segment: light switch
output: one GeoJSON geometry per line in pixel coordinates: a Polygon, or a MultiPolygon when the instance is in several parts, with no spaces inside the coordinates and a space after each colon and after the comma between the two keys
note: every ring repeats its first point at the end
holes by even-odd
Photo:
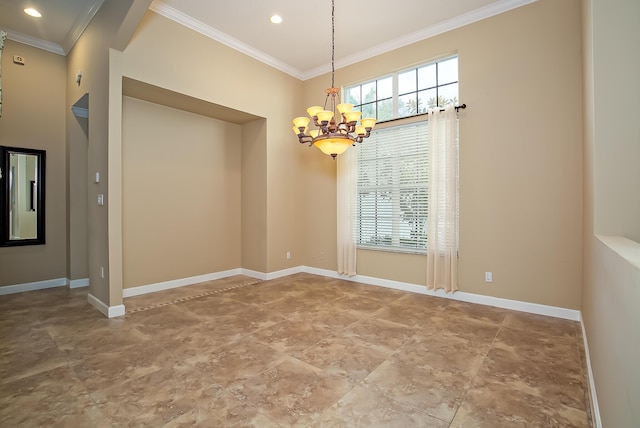
{"type": "Polygon", "coordinates": [[[95,183],[99,183],[100,181],[100,174],[101,173],[97,172],[95,174],[95,183]]]}

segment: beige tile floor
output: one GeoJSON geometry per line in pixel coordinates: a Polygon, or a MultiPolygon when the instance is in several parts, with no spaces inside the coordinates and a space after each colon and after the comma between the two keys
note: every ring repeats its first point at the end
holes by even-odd
{"type": "Polygon", "coordinates": [[[108,320],[87,304],[85,290],[52,289],[0,297],[0,427],[220,426],[286,427],[291,426],[343,427],[590,427],[590,405],[580,325],[575,322],[470,304],[305,274],[262,282],[241,276],[125,299],[127,316],[108,320]]]}

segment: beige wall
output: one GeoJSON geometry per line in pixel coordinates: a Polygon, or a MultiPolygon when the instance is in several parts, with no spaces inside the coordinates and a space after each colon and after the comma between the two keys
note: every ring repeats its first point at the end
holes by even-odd
{"type": "Polygon", "coordinates": [[[640,427],[640,410],[637,405],[640,401],[640,373],[638,366],[640,355],[640,244],[635,243],[636,262],[632,263],[619,252],[615,244],[626,238],[597,237],[590,235],[591,242],[585,247],[585,283],[583,295],[582,311],[598,403],[603,427],[640,427]]]}
{"type": "MultiPolygon", "coordinates": [[[[242,209],[242,263],[244,267],[262,272],[271,272],[303,264],[302,251],[305,242],[300,232],[305,221],[300,204],[301,194],[304,190],[299,155],[289,122],[303,105],[300,101],[302,82],[152,12],[148,12],[121,58],[121,72],[123,76],[266,119],[244,124],[241,131],[242,149],[241,167],[242,185],[241,205],[242,209]],[[195,63],[185,63],[185,55],[194,59],[195,63]],[[287,250],[292,253],[291,261],[285,258],[287,250]]],[[[118,195],[110,192],[112,199],[118,195]]]]}
{"type": "Polygon", "coordinates": [[[607,235],[620,235],[640,242],[640,137],[640,123],[638,116],[640,96],[640,3],[636,0],[616,0],[609,2],[593,0],[593,50],[592,65],[596,81],[594,87],[594,115],[596,119],[593,123],[594,145],[594,208],[595,233],[607,235]]]}
{"type": "MultiPolygon", "coordinates": [[[[385,74],[456,52],[459,56],[460,100],[469,106],[460,115],[460,237],[459,286],[462,291],[575,309],[580,307],[582,226],[581,69],[580,0],[540,1],[342,69],[336,72],[336,82],[346,85],[385,74]],[[494,283],[484,283],[484,271],[493,271],[494,283]]],[[[335,270],[335,215],[334,166],[329,159],[314,153],[306,202],[307,214],[321,223],[310,223],[304,234],[307,238],[307,258],[311,265],[335,270]]],[[[425,257],[358,251],[358,274],[373,276],[425,285],[425,257]]],[[[317,103],[330,81],[327,75],[305,82],[305,104],[317,103]]]]}
{"type": "Polygon", "coordinates": [[[584,276],[582,311],[601,418],[603,427],[640,427],[640,377],[638,369],[640,358],[640,271],[639,216],[637,210],[640,194],[638,190],[638,168],[640,132],[637,119],[640,115],[639,97],[640,53],[637,48],[637,42],[640,38],[640,4],[632,0],[583,0],[584,72],[584,276]],[[598,238],[595,233],[614,233],[634,238],[636,243],[619,238],[598,238]],[[635,263],[621,255],[620,246],[628,247],[626,256],[635,254],[635,263]],[[633,95],[618,103],[617,97],[621,91],[633,95]]]}
{"type": "Polygon", "coordinates": [[[88,262],[88,189],[89,181],[95,180],[95,173],[93,178],[89,177],[88,168],[88,118],[76,117],[72,115],[67,115],[67,151],[66,155],[67,161],[67,227],[68,231],[67,242],[67,277],[71,280],[89,279],[88,262]]]}
{"type": "Polygon", "coordinates": [[[2,57],[3,105],[0,120],[0,145],[30,148],[46,150],[46,245],[0,248],[0,286],[14,285],[66,277],[66,211],[65,158],[65,91],[64,82],[66,74],[66,60],[61,56],[6,39],[2,57]],[[15,54],[25,58],[25,66],[14,64],[12,59],[15,54]]]}
{"type": "Polygon", "coordinates": [[[123,283],[125,288],[233,269],[241,266],[241,126],[125,96],[123,105],[123,283]]]}
{"type": "Polygon", "coordinates": [[[267,182],[257,178],[267,176],[266,163],[267,148],[265,143],[267,138],[266,131],[266,120],[258,119],[242,126],[242,158],[241,213],[242,243],[241,248],[242,254],[241,267],[258,272],[267,272],[267,218],[265,214],[267,210],[267,182]]]}
{"type": "MultiPolygon", "coordinates": [[[[112,2],[105,2],[106,8],[99,11],[67,57],[69,73],[65,80],[67,87],[67,106],[71,106],[85,94],[89,92],[89,134],[87,139],[77,132],[70,132],[68,144],[71,148],[87,143],[87,153],[86,166],[82,165],[83,160],[79,159],[69,166],[74,174],[80,168],[85,168],[87,172],[87,200],[91,202],[87,206],[87,267],[90,285],[90,293],[109,306],[108,280],[109,276],[108,264],[107,205],[97,206],[97,194],[108,195],[107,180],[108,102],[108,47],[113,29],[110,17],[112,2]],[[82,71],[83,77],[80,85],[74,84],[75,74],[78,69],[82,71]],[[89,176],[99,172],[101,176],[100,184],[89,180],[89,176]],[[105,278],[100,277],[99,272],[101,265],[105,270],[105,278]]],[[[76,119],[69,114],[67,120],[70,127],[76,119]]],[[[74,194],[69,200],[74,201],[74,194]]],[[[110,201],[107,196],[106,203],[110,201]]]]}
{"type": "MultiPolygon", "coordinates": [[[[545,115],[550,99],[566,100],[567,104],[581,104],[580,60],[580,1],[541,1],[337,71],[337,82],[349,84],[455,52],[460,56],[460,99],[470,107],[461,114],[461,217],[460,288],[464,291],[572,308],[579,308],[581,272],[581,117],[579,109],[564,108],[561,115],[545,115]],[[494,284],[485,285],[483,271],[494,272],[494,284]],[[498,117],[496,108],[507,106],[498,117]]],[[[93,294],[109,304],[119,304],[122,282],[108,277],[123,249],[122,222],[117,220],[122,201],[121,126],[121,75],[265,118],[242,128],[242,266],[269,273],[301,264],[335,270],[335,163],[315,150],[297,144],[290,131],[290,118],[302,113],[306,104],[317,103],[330,79],[326,75],[303,83],[149,11],[125,51],[107,53],[109,32],[118,26],[126,10],[112,5],[101,10],[69,56],[68,99],[70,104],[89,91],[88,201],[89,271],[93,294]],[[105,209],[92,203],[100,192],[108,196],[109,219],[105,209]],[[78,68],[84,71],[83,83],[78,87],[72,81],[78,68]],[[199,60],[197,68],[181,60],[186,54],[199,60]],[[98,278],[99,266],[107,267],[107,279],[98,278]],[[92,183],[95,172],[102,173],[101,184],[92,183]],[[287,251],[292,252],[292,260],[284,258],[287,251]]],[[[425,280],[422,257],[359,251],[360,274],[422,284],[425,280]]]]}
{"type": "MultiPolygon", "coordinates": [[[[120,220],[120,196],[118,188],[120,183],[116,181],[113,189],[109,174],[111,149],[108,142],[113,138],[120,138],[120,127],[119,110],[113,111],[114,106],[121,108],[122,90],[118,93],[117,103],[113,102],[111,92],[121,84],[121,76],[113,78],[110,48],[121,43],[130,29],[136,15],[144,12],[151,0],[124,0],[116,2],[105,2],[67,56],[68,72],[65,80],[67,91],[67,109],[85,94],[89,93],[89,104],[88,139],[76,130],[70,110],[66,118],[68,127],[67,144],[71,147],[87,143],[87,225],[88,273],[90,281],[90,293],[107,306],[115,306],[122,303],[121,245],[116,245],[117,257],[111,253],[110,219],[120,220]],[[77,70],[82,70],[83,76],[80,86],[75,83],[77,70]],[[97,206],[97,194],[105,195],[104,206],[97,206]],[[118,199],[111,203],[111,190],[117,191],[118,199]],[[95,172],[100,172],[100,183],[94,182],[95,172]],[[100,275],[100,267],[104,268],[104,279],[100,275]],[[112,126],[116,126],[115,137],[112,126]],[[111,277],[114,269],[116,274],[111,277]]],[[[82,252],[81,236],[74,247],[82,252]]],[[[71,164],[72,171],[80,172],[82,167],[71,164]]],[[[79,218],[83,213],[76,212],[79,218]]]]}

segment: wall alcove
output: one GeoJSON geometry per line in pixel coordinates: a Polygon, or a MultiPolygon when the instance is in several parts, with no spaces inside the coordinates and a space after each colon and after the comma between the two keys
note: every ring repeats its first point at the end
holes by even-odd
{"type": "Polygon", "coordinates": [[[265,166],[266,138],[266,119],[132,79],[123,77],[122,164],[122,225],[123,289],[186,278],[201,277],[242,267],[266,271],[266,246],[259,242],[266,237],[265,166]],[[263,254],[255,251],[264,248],[263,254]]]}

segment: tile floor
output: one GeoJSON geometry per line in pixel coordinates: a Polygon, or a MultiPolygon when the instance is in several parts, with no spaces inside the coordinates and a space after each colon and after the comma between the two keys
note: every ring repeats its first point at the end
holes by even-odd
{"type": "Polygon", "coordinates": [[[125,299],[127,316],[108,320],[87,304],[85,290],[52,289],[0,297],[0,427],[223,426],[285,427],[294,426],[339,427],[591,427],[588,385],[580,327],[576,322],[469,304],[306,274],[300,274],[264,282],[241,276],[125,299]]]}

